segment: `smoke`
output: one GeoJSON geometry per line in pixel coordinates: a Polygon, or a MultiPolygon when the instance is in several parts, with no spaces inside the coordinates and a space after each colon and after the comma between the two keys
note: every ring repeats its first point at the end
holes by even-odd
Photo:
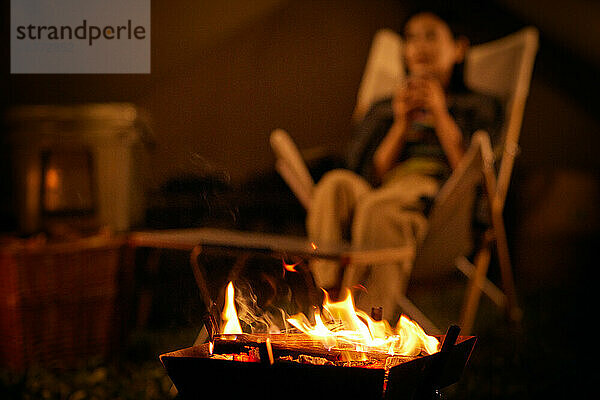
{"type": "Polygon", "coordinates": [[[268,309],[264,309],[259,306],[258,298],[249,282],[246,281],[236,282],[235,289],[235,294],[236,307],[238,315],[238,319],[244,324],[249,327],[252,333],[280,333],[288,329],[289,324],[287,323],[288,313],[280,307],[270,305],[268,309]]]}

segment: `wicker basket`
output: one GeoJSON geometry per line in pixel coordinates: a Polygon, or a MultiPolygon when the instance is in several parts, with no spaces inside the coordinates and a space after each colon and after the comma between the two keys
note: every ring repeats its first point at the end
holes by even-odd
{"type": "Polygon", "coordinates": [[[115,308],[118,286],[118,274],[123,240],[104,237],[94,237],[66,243],[28,247],[24,246],[6,246],[0,250],[0,363],[5,367],[18,370],[34,364],[56,367],[74,366],[78,361],[96,355],[105,356],[110,349],[114,331],[115,308]]]}

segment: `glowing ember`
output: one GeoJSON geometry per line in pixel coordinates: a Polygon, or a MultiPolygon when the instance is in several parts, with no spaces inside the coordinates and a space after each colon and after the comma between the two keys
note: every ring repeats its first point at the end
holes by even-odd
{"type": "Polygon", "coordinates": [[[282,263],[285,271],[292,272],[296,273],[297,272],[295,268],[298,264],[299,266],[299,262],[291,264],[289,264],[284,260],[282,258],[282,263]]]}
{"type": "Polygon", "coordinates": [[[233,283],[229,281],[226,291],[226,299],[224,309],[222,314],[222,318],[225,323],[222,329],[222,333],[227,334],[241,334],[242,331],[237,315],[234,298],[234,290],[233,283]]]}

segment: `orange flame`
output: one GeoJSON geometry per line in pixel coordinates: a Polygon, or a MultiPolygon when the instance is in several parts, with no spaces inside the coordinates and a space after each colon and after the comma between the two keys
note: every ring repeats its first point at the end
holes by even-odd
{"type": "MultiPolygon", "coordinates": [[[[287,319],[289,323],[299,330],[319,341],[328,349],[332,348],[362,352],[380,352],[393,355],[410,356],[416,356],[422,353],[433,354],[439,350],[440,344],[435,337],[427,335],[419,325],[402,314],[394,330],[386,320],[375,321],[363,311],[356,309],[350,290],[347,290],[345,298],[338,302],[332,302],[326,291],[323,303],[323,313],[316,309],[314,315],[315,324],[311,324],[304,314],[297,314],[287,319]]],[[[226,291],[226,300],[222,315],[225,324],[222,329],[223,334],[241,334],[242,332],[235,307],[233,282],[229,282],[226,291]]]]}
{"type": "Polygon", "coordinates": [[[311,325],[304,314],[298,314],[286,319],[290,324],[312,337],[321,341],[326,348],[330,349],[334,347],[347,350],[384,352],[389,354],[409,356],[415,356],[423,352],[430,354],[437,352],[439,347],[439,341],[435,338],[426,334],[420,326],[405,316],[401,316],[394,330],[387,321],[375,321],[363,311],[355,309],[353,300],[349,289],[344,300],[337,302],[331,302],[326,292],[323,304],[324,316],[317,310],[315,314],[315,324],[311,325]]]}
{"type": "Polygon", "coordinates": [[[227,334],[241,334],[242,330],[239,322],[235,306],[234,295],[234,290],[233,283],[229,281],[226,291],[226,299],[224,308],[222,314],[222,318],[225,323],[222,329],[222,333],[227,334]]]}
{"type": "Polygon", "coordinates": [[[295,267],[299,265],[301,263],[297,262],[292,264],[288,264],[284,259],[282,259],[282,263],[285,271],[297,273],[295,267]]]}

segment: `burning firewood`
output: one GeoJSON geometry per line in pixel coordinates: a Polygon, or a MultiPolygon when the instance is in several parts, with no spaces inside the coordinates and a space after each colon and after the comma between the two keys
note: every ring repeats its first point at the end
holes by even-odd
{"type": "MultiPolygon", "coordinates": [[[[395,366],[424,355],[431,354],[439,350],[439,340],[426,334],[417,324],[404,316],[401,317],[395,330],[390,327],[389,323],[378,318],[373,319],[360,310],[355,310],[350,292],[344,300],[337,302],[330,302],[326,293],[322,312],[315,308],[313,325],[302,313],[286,319],[293,326],[284,333],[244,333],[239,323],[236,308],[233,283],[229,282],[226,292],[226,303],[221,315],[222,323],[221,334],[210,335],[211,355],[232,355],[236,359],[272,364],[276,362],[296,362],[302,364],[352,366],[371,368],[389,369],[395,366]]],[[[216,332],[215,318],[207,320],[211,331],[216,332]]]]}
{"type": "MultiPolygon", "coordinates": [[[[317,365],[326,365],[325,359],[330,365],[347,366],[376,366],[388,369],[394,366],[417,358],[417,356],[394,356],[386,353],[336,349],[325,349],[320,341],[313,339],[302,333],[295,334],[280,334],[262,335],[256,334],[222,335],[215,337],[212,354],[216,355],[235,354],[245,353],[250,354],[258,354],[260,346],[265,346],[268,339],[271,345],[274,362],[285,361],[292,361],[317,365]]],[[[255,360],[259,361],[260,357],[255,360]]]]}

